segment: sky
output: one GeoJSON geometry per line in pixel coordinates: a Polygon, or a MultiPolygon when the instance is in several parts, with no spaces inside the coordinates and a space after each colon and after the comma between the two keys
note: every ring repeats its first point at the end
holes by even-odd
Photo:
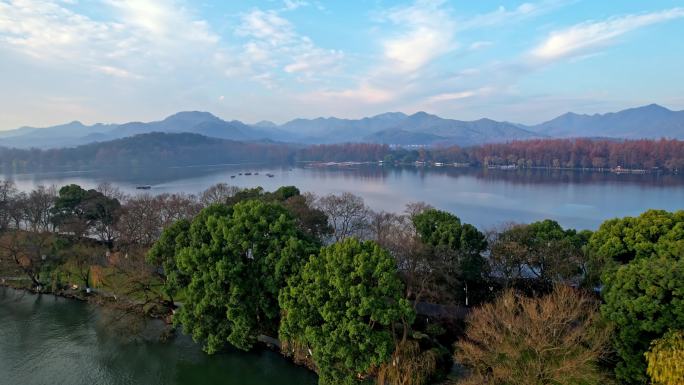
{"type": "Polygon", "coordinates": [[[265,120],[281,123],[294,118],[336,117],[357,118],[395,110],[410,113],[425,111],[449,118],[471,120],[485,117],[528,124],[542,122],[565,112],[592,113],[613,111],[656,102],[672,109],[684,109],[684,3],[680,1],[609,0],[452,1],[436,0],[397,1],[381,0],[353,1],[293,0],[229,1],[69,0],[0,0],[0,130],[26,125],[44,126],[79,120],[88,124],[159,120],[178,111],[193,110],[209,111],[226,120],[237,119],[249,123],[265,120]]]}

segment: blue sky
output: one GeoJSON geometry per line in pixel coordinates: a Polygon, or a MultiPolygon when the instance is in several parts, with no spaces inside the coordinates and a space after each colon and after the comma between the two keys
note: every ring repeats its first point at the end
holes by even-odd
{"type": "Polygon", "coordinates": [[[482,117],[533,124],[568,111],[590,113],[611,111],[655,102],[674,109],[684,109],[684,4],[680,1],[532,0],[528,1],[355,1],[273,0],[252,1],[0,0],[0,130],[26,125],[42,126],[76,120],[88,123],[157,120],[180,110],[207,110],[223,118],[253,122],[264,119],[282,122],[297,117],[336,116],[354,118],[390,111],[416,112],[422,110],[450,118],[475,119],[482,117]]]}

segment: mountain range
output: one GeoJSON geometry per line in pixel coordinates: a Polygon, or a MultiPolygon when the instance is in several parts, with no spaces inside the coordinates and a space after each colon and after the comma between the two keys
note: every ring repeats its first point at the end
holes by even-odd
{"type": "Polygon", "coordinates": [[[123,138],[145,133],[157,132],[170,133],[192,133],[214,138],[244,141],[272,141],[308,144],[318,144],[348,142],[362,142],[401,145],[454,145],[467,146],[488,143],[551,137],[594,137],[631,139],[664,137],[684,139],[684,111],[673,111],[655,104],[611,113],[590,115],[567,113],[544,123],[529,126],[520,124],[483,119],[472,121],[464,121],[444,118],[423,112],[408,115],[400,112],[391,112],[360,119],[323,118],[309,119],[296,119],[280,125],[265,120],[251,125],[236,120],[225,121],[207,112],[192,111],[176,113],[160,121],[85,125],[78,121],[45,128],[26,127],[0,132],[0,146],[23,148],[49,148],[68,147],[123,138]]]}

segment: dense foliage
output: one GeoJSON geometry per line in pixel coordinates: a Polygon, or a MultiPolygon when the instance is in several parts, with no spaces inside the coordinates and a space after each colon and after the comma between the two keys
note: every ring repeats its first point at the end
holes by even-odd
{"type": "Polygon", "coordinates": [[[280,328],[280,335],[282,339],[306,346],[310,350],[319,372],[321,384],[351,384],[389,359],[395,347],[395,329],[397,323],[407,327],[412,323],[414,315],[411,306],[403,297],[402,283],[396,273],[396,265],[390,254],[372,241],[360,242],[355,239],[347,239],[343,241],[322,249],[319,256],[313,256],[300,272],[290,280],[287,287],[281,294],[280,301],[284,316],[280,328]]]}
{"type": "Polygon", "coordinates": [[[676,259],[665,256],[654,256],[637,259],[607,274],[604,279],[605,285],[603,297],[605,301],[602,311],[605,317],[616,325],[616,333],[614,339],[614,346],[620,359],[616,369],[616,377],[627,384],[643,384],[647,382],[646,369],[647,365],[644,353],[648,351],[651,341],[660,338],[670,329],[684,329],[684,258],[680,257],[676,259]]]}
{"type": "Polygon", "coordinates": [[[277,204],[248,200],[236,204],[230,208],[228,215],[199,215],[191,224],[189,245],[177,253],[177,266],[181,274],[188,276],[187,297],[185,305],[179,309],[176,319],[195,340],[203,342],[208,352],[215,352],[228,342],[239,348],[250,349],[260,333],[273,333],[278,328],[279,310],[277,297],[287,278],[292,275],[314,250],[297,229],[295,222],[283,207],[277,204]]]}
{"type": "Polygon", "coordinates": [[[487,244],[485,236],[470,224],[462,224],[459,218],[449,213],[434,209],[428,209],[412,217],[415,228],[422,241],[429,249],[429,253],[433,254],[433,259],[444,261],[442,268],[442,277],[445,286],[443,290],[451,293],[467,306],[471,297],[476,303],[488,295],[487,284],[489,273],[489,267],[482,253],[486,250],[487,244]]]}
{"type": "Polygon", "coordinates": [[[591,259],[588,279],[603,283],[603,296],[605,303],[602,310],[605,317],[616,324],[614,347],[620,359],[616,368],[616,376],[626,383],[639,384],[647,382],[645,353],[652,341],[661,337],[671,328],[682,328],[684,324],[684,210],[672,213],[660,210],[650,210],[639,216],[608,220],[591,236],[588,247],[591,259]]]}

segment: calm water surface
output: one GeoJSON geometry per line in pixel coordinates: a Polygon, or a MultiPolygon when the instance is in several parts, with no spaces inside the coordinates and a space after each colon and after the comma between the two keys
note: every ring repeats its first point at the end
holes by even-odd
{"type": "Polygon", "coordinates": [[[46,295],[38,296],[0,287],[0,385],[122,385],[126,384],[163,385],[207,385],[211,384],[234,385],[313,385],[317,383],[315,375],[305,369],[295,366],[277,354],[269,351],[247,353],[234,351],[208,356],[187,337],[182,336],[164,344],[151,337],[160,325],[148,324],[147,339],[123,339],[96,307],[82,302],[46,295]]]}
{"type": "Polygon", "coordinates": [[[453,212],[465,221],[484,229],[510,222],[528,222],[549,218],[557,220],[564,226],[585,229],[595,229],[605,219],[638,214],[651,207],[671,210],[684,209],[684,175],[619,175],[607,173],[539,170],[505,170],[461,169],[449,167],[432,168],[365,166],[337,167],[267,167],[256,165],[218,165],[216,166],[168,167],[149,169],[102,170],[97,171],[18,174],[4,176],[14,180],[20,188],[28,190],[38,185],[77,183],[87,187],[93,187],[102,182],[110,182],[129,192],[136,192],[135,185],[152,185],[151,193],[179,192],[197,193],[215,183],[224,182],[244,187],[262,186],[269,191],[283,185],[294,185],[305,191],[323,194],[349,191],[362,196],[372,209],[401,212],[407,202],[424,201],[438,208],[453,212]],[[237,175],[248,171],[260,173],[252,176],[237,175]],[[271,179],[266,173],[275,174],[271,179]]]}

